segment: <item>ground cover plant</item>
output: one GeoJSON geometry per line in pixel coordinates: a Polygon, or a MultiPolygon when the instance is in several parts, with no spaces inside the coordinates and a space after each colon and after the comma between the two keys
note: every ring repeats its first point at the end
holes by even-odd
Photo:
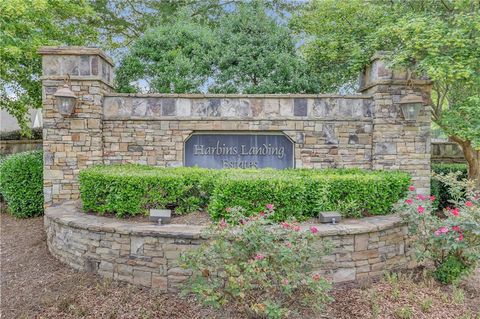
{"type": "Polygon", "coordinates": [[[390,214],[393,204],[405,195],[410,181],[410,176],[404,172],[386,171],[365,171],[357,169],[334,169],[320,170],[296,169],[279,171],[271,169],[257,170],[214,170],[198,168],[163,168],[140,165],[114,165],[89,168],[80,172],[80,192],[84,210],[99,213],[114,213],[119,217],[144,214],[151,208],[173,208],[178,213],[186,213],[206,209],[214,219],[229,218],[228,208],[239,206],[244,207],[248,213],[262,211],[266,204],[273,203],[276,209],[272,219],[279,221],[292,217],[302,220],[315,216],[321,211],[338,210],[346,217],[360,217],[370,215],[390,214]]]}
{"type": "Polygon", "coordinates": [[[198,249],[189,252],[183,257],[184,267],[193,271],[193,275],[185,286],[186,292],[192,292],[203,302],[216,308],[232,306],[252,317],[289,318],[303,308],[321,310],[330,299],[328,292],[331,286],[323,277],[313,271],[313,267],[327,249],[319,239],[315,240],[315,234],[319,231],[313,226],[305,231],[293,222],[273,223],[268,217],[274,214],[275,208],[273,204],[267,204],[263,212],[255,216],[248,216],[242,208],[230,208],[230,222],[223,219],[218,223],[210,227],[206,235],[212,237],[212,241],[204,244],[198,249]]]}
{"type": "Polygon", "coordinates": [[[37,216],[43,214],[43,153],[40,151],[33,151],[14,154],[5,158],[0,161],[0,192],[7,203],[11,213],[17,217],[23,218],[37,216]]]}
{"type": "Polygon", "coordinates": [[[410,187],[410,194],[404,203],[400,204],[397,209],[407,223],[413,236],[415,253],[418,261],[433,265],[433,276],[443,283],[452,283],[457,281],[476,267],[480,258],[480,194],[475,188],[474,181],[459,180],[459,172],[444,175],[440,174],[435,177],[448,188],[450,198],[449,205],[441,212],[436,212],[432,207],[432,203],[435,199],[434,195],[427,197],[420,194],[416,194],[413,186],[410,187]]]}

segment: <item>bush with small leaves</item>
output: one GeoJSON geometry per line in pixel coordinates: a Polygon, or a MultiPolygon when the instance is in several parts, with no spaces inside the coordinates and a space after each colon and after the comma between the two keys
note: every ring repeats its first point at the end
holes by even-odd
{"type": "Polygon", "coordinates": [[[357,169],[299,169],[279,170],[267,169],[249,170],[233,169],[217,170],[191,167],[163,168],[144,165],[116,165],[106,166],[100,165],[80,171],[80,192],[84,210],[99,213],[114,213],[118,216],[145,214],[150,208],[171,208],[181,214],[199,210],[207,210],[213,219],[230,218],[225,208],[239,206],[243,207],[249,212],[259,211],[268,203],[275,203],[276,209],[273,218],[279,222],[292,217],[303,220],[316,216],[321,211],[338,210],[345,217],[360,217],[374,215],[383,215],[391,213],[393,204],[405,195],[411,178],[407,173],[394,171],[368,171],[357,169]]]}
{"type": "Polygon", "coordinates": [[[410,193],[407,199],[403,202],[398,203],[396,210],[401,214],[408,225],[414,239],[414,248],[418,262],[429,261],[434,264],[434,276],[443,283],[452,283],[465,275],[476,266],[480,257],[480,195],[475,189],[474,181],[458,180],[458,173],[450,173],[446,175],[439,175],[435,177],[449,189],[450,204],[441,214],[435,213],[432,204],[435,200],[434,195],[428,197],[421,194],[416,194],[414,186],[410,186],[410,193]]]}
{"type": "Polygon", "coordinates": [[[8,205],[9,210],[14,216],[22,218],[38,216],[43,214],[43,205],[44,201],[43,192],[43,153],[40,151],[33,151],[14,154],[2,160],[0,164],[0,192],[8,205]]]}
{"type": "Polygon", "coordinates": [[[446,175],[450,173],[457,173],[457,179],[459,180],[466,179],[468,175],[467,168],[467,164],[456,164],[439,163],[435,164],[432,164],[431,192],[431,194],[435,196],[434,208],[439,209],[444,209],[448,206],[451,199],[448,186],[440,181],[436,176],[441,175],[446,175]]]}
{"type": "Polygon", "coordinates": [[[252,216],[240,208],[228,208],[231,217],[228,222],[223,219],[217,224],[211,227],[206,235],[212,239],[199,248],[183,256],[183,267],[193,271],[193,275],[185,288],[185,293],[193,293],[206,304],[218,307],[233,306],[254,317],[286,318],[305,307],[318,310],[331,299],[328,293],[331,286],[323,277],[313,271],[313,264],[317,263],[321,255],[328,250],[328,244],[323,243],[320,238],[316,238],[317,228],[313,227],[303,229],[294,221],[283,222],[279,224],[270,221],[276,207],[270,204],[260,214],[252,216]]]}

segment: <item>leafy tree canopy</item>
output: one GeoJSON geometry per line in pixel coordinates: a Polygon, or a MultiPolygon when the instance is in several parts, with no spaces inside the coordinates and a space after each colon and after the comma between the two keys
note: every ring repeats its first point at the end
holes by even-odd
{"type": "Polygon", "coordinates": [[[182,10],[171,23],[149,30],[144,37],[136,41],[123,60],[117,72],[117,83],[120,91],[129,92],[141,90],[142,86],[146,86],[150,92],[171,93],[188,93],[205,91],[221,93],[281,93],[318,92],[318,82],[306,63],[296,50],[296,39],[287,27],[278,23],[273,17],[267,14],[267,8],[260,2],[236,5],[236,9],[223,15],[214,26],[203,23],[192,16],[191,11],[182,10]]]}
{"type": "MultiPolygon", "coordinates": [[[[102,40],[112,49],[122,48],[130,44],[144,34],[148,29],[157,27],[174,22],[179,11],[188,10],[190,17],[198,21],[211,26],[218,24],[219,19],[225,14],[234,10],[241,4],[249,4],[258,0],[174,0],[125,0],[121,1],[103,0],[91,0],[91,4],[95,11],[101,15],[103,22],[100,29],[102,40]]],[[[278,18],[283,19],[296,9],[300,8],[304,4],[304,0],[263,0],[266,9],[278,18]]]]}
{"type": "Polygon", "coordinates": [[[135,92],[141,90],[145,86],[149,87],[150,92],[172,93],[189,92],[197,92],[200,86],[207,81],[208,77],[212,72],[212,57],[211,53],[215,44],[214,36],[209,28],[190,19],[190,11],[181,11],[174,23],[164,25],[147,31],[143,37],[136,41],[121,63],[117,71],[117,90],[124,92],[135,92]]]}
{"type": "Polygon", "coordinates": [[[316,71],[322,75],[322,83],[324,90],[335,90],[355,80],[358,73],[369,63],[369,59],[375,51],[386,50],[390,53],[388,59],[392,67],[406,67],[418,74],[426,75],[434,81],[434,104],[432,108],[432,118],[448,135],[462,146],[470,168],[469,173],[471,177],[480,178],[480,122],[479,117],[480,109],[480,3],[475,0],[404,0],[400,1],[380,0],[354,0],[346,1],[324,0],[315,0],[291,21],[293,27],[307,35],[307,41],[303,49],[307,60],[316,71]]]}
{"type": "Polygon", "coordinates": [[[86,1],[79,1],[59,0],[55,1],[43,0],[1,0],[0,5],[0,54],[0,108],[5,109],[11,114],[16,117],[23,131],[27,133],[28,127],[26,116],[29,108],[41,108],[41,84],[39,78],[41,74],[41,61],[37,53],[38,48],[45,45],[58,45],[62,44],[75,45],[85,44],[96,39],[96,30],[92,26],[97,22],[95,13],[86,1]]]}
{"type": "Polygon", "coordinates": [[[287,93],[318,92],[318,81],[311,73],[308,65],[298,53],[296,47],[297,40],[293,36],[291,30],[276,21],[266,13],[265,7],[257,3],[253,5],[240,5],[237,10],[221,18],[215,33],[218,40],[215,53],[216,63],[215,67],[219,73],[215,76],[215,83],[210,90],[214,92],[229,93],[287,93]]]}

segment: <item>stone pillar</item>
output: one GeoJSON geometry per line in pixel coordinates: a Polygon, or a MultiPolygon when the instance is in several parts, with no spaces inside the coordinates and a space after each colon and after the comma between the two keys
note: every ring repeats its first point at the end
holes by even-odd
{"type": "Polygon", "coordinates": [[[430,126],[431,118],[429,106],[430,105],[431,81],[412,76],[412,80],[407,83],[407,72],[403,70],[390,70],[383,59],[384,55],[378,52],[372,59],[371,65],[365,70],[360,79],[360,91],[364,94],[372,95],[374,103],[373,112],[372,168],[376,170],[383,169],[397,169],[406,171],[411,173],[413,177],[413,184],[422,194],[430,194],[430,126]],[[423,97],[423,106],[415,122],[405,121],[399,104],[400,99],[411,92],[423,97]]]}
{"type": "Polygon", "coordinates": [[[113,90],[113,62],[100,50],[96,48],[76,47],[44,47],[38,51],[42,56],[43,72],[42,79],[43,130],[44,170],[44,193],[46,206],[65,200],[77,199],[79,195],[78,172],[82,169],[91,165],[103,163],[102,120],[102,109],[104,94],[113,90]],[[55,99],[53,95],[59,87],[63,85],[66,75],[70,76],[70,88],[77,96],[77,103],[73,114],[69,116],[64,116],[59,113],[55,105],[55,99]]]}

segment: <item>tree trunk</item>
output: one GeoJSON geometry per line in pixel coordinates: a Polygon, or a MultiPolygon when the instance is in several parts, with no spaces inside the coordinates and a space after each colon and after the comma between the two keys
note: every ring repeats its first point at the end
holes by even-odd
{"type": "Polygon", "coordinates": [[[480,151],[473,148],[470,141],[466,141],[459,138],[455,136],[450,136],[451,139],[460,145],[463,151],[464,156],[468,164],[468,178],[475,181],[475,183],[480,190],[480,151]]]}

